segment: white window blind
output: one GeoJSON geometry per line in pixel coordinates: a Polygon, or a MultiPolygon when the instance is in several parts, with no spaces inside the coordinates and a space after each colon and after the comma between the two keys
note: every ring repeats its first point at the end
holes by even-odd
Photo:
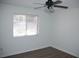
{"type": "Polygon", "coordinates": [[[23,36],[27,36],[25,35],[29,36],[32,35],[36,35],[38,30],[37,25],[38,27],[37,22],[37,16],[33,15],[14,15],[13,24],[13,35],[14,37],[23,36]]]}

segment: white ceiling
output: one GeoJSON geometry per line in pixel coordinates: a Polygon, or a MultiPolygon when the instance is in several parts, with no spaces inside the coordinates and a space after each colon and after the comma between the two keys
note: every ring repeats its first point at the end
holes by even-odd
{"type": "MultiPolygon", "coordinates": [[[[28,7],[34,7],[39,6],[41,5],[32,4],[35,3],[46,3],[44,2],[48,0],[0,0],[0,3],[5,3],[15,5],[28,7]]],[[[79,8],[79,0],[60,0],[63,1],[62,5],[65,5],[70,7],[71,8],[79,8]]],[[[55,1],[57,0],[52,0],[55,1]]]]}

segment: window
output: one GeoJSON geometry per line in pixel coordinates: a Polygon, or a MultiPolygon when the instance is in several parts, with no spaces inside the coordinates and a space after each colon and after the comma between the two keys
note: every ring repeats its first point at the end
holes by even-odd
{"type": "Polygon", "coordinates": [[[13,24],[13,36],[15,37],[29,35],[29,36],[32,35],[36,35],[37,33],[37,16],[33,15],[14,15],[13,24]]]}

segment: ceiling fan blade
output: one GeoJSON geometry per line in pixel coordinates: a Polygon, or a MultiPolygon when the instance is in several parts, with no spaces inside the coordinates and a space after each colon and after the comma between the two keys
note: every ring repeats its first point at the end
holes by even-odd
{"type": "Polygon", "coordinates": [[[43,5],[45,4],[39,3],[32,3],[34,4],[43,5]]]}
{"type": "Polygon", "coordinates": [[[54,6],[54,7],[63,8],[67,9],[68,7],[67,6],[55,5],[54,6]]]}
{"type": "Polygon", "coordinates": [[[53,3],[55,4],[59,4],[63,2],[59,0],[58,0],[55,2],[53,3]]]}
{"type": "Polygon", "coordinates": [[[45,7],[47,6],[39,6],[41,7],[36,7],[33,9],[37,9],[45,7]]]}

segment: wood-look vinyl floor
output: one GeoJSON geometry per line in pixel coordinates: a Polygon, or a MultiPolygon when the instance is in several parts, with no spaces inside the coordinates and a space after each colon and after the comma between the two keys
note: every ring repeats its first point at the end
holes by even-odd
{"type": "Polygon", "coordinates": [[[15,55],[4,57],[5,58],[76,58],[76,57],[69,54],[65,52],[59,50],[51,47],[46,47],[48,48],[45,48],[33,51],[23,53],[15,55]]]}

